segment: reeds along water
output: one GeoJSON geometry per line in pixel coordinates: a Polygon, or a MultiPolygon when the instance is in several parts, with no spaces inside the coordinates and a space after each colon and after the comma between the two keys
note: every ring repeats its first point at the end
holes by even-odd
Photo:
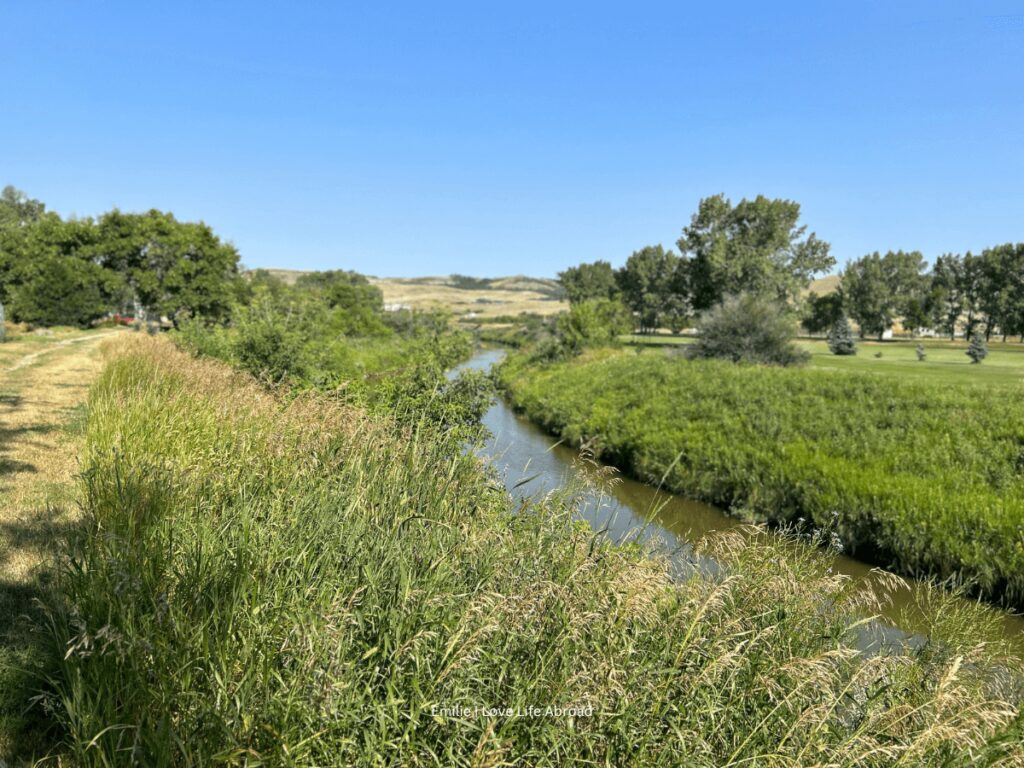
{"type": "Polygon", "coordinates": [[[863,657],[849,642],[872,596],[833,574],[817,552],[799,554],[769,537],[713,536],[704,546],[729,567],[729,578],[670,581],[667,562],[595,537],[558,498],[520,507],[492,486],[478,460],[462,452],[459,438],[421,423],[397,425],[313,394],[284,399],[219,363],[191,358],[160,339],[142,338],[115,348],[90,398],[83,485],[85,523],[61,563],[45,629],[53,645],[49,685],[41,701],[59,720],[67,760],[75,764],[492,765],[508,762],[536,765],[1019,765],[1023,761],[1017,700],[1018,667],[964,627],[918,654],[863,657]],[[432,715],[458,706],[524,711],[521,715],[432,715]],[[570,717],[537,715],[549,706],[582,711],[590,704],[593,714],[570,717]]]}
{"type": "Polygon", "coordinates": [[[979,387],[869,373],[737,365],[720,361],[690,361],[620,350],[597,350],[573,361],[544,366],[528,364],[523,356],[512,356],[502,367],[503,384],[514,405],[545,428],[575,444],[586,435],[600,445],[603,458],[642,480],[662,480],[666,489],[723,506],[743,508],[763,522],[794,523],[801,517],[816,528],[834,527],[849,553],[908,575],[960,581],[973,593],[1010,608],[1024,608],[1024,486],[1020,471],[1024,448],[1018,426],[1024,421],[1019,384],[979,387]]]}

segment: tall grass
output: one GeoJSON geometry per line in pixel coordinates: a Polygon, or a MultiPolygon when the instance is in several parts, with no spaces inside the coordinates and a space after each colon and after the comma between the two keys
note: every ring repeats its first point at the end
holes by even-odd
{"type": "Polygon", "coordinates": [[[726,577],[670,581],[667,562],[629,547],[612,546],[577,521],[563,499],[515,505],[450,434],[411,426],[396,439],[395,427],[317,394],[281,399],[218,362],[193,359],[159,339],[140,338],[121,345],[91,393],[83,483],[86,525],[68,548],[48,608],[53,680],[42,701],[63,729],[63,756],[74,765],[626,765],[1019,765],[1024,763],[1015,690],[1020,674],[973,616],[950,604],[941,636],[918,653],[862,656],[853,641],[877,597],[830,572],[820,554],[795,551],[770,537],[718,536],[703,545],[726,566],[726,577]],[[523,715],[476,713],[474,707],[522,708],[523,715]],[[546,707],[594,707],[562,717],[546,707]]]}
{"type": "Polygon", "coordinates": [[[605,458],[642,479],[662,479],[675,491],[753,513],[758,519],[786,523],[803,517],[824,528],[837,514],[839,534],[854,553],[912,575],[927,574],[969,582],[980,594],[1024,608],[1024,414],[1021,384],[973,387],[860,373],[818,370],[784,370],[711,361],[689,361],[665,354],[596,350],[581,358],[555,365],[529,365],[523,357],[509,359],[501,377],[516,406],[550,430],[574,442],[591,437],[605,458]]]}

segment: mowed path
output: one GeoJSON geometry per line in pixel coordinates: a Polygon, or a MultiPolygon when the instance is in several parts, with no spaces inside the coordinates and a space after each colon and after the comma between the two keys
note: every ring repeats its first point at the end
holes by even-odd
{"type": "Polygon", "coordinates": [[[29,745],[17,743],[28,737],[23,716],[25,705],[24,675],[18,670],[31,663],[34,651],[25,616],[34,610],[41,584],[41,566],[61,532],[75,521],[74,488],[79,467],[77,455],[78,439],[71,426],[82,414],[89,387],[101,368],[100,347],[105,340],[123,331],[78,335],[69,339],[39,339],[0,345],[0,759],[29,745]]]}

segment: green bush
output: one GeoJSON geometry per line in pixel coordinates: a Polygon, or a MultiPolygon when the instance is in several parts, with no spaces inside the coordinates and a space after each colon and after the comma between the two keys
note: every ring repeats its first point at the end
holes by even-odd
{"type": "Polygon", "coordinates": [[[616,340],[619,336],[631,332],[633,325],[632,315],[620,301],[608,299],[592,299],[571,305],[570,310],[556,318],[556,334],[559,341],[569,350],[575,353],[589,346],[607,344],[616,340]]]}
{"type": "Polygon", "coordinates": [[[793,322],[779,305],[752,295],[742,295],[728,298],[705,314],[698,323],[698,338],[696,343],[689,346],[686,351],[687,356],[702,358],[721,358],[736,362],[759,363],[788,366],[805,363],[810,355],[793,344],[793,322]]]}

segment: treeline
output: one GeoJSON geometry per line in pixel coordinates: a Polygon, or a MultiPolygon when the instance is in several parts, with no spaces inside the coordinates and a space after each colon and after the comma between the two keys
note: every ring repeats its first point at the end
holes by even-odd
{"type": "Polygon", "coordinates": [[[734,205],[722,195],[704,198],[677,243],[679,254],[655,244],[632,253],[623,267],[615,270],[607,260],[580,264],[558,274],[571,305],[596,300],[621,301],[632,314],[635,327],[643,334],[665,326],[676,334],[727,297],[744,294],[775,302],[801,316],[801,323],[809,333],[825,332],[844,316],[854,319],[862,335],[883,335],[899,321],[907,330],[930,329],[955,337],[959,329],[966,338],[981,330],[987,339],[994,333],[1024,335],[1024,243],[994,246],[976,254],[938,256],[930,271],[920,251],[875,252],[846,264],[837,292],[803,298],[813,278],[835,267],[829,244],[799,223],[800,207],[797,202],[760,196],[734,205]]]}
{"type": "Polygon", "coordinates": [[[581,264],[558,274],[570,304],[599,299],[621,300],[632,312],[641,334],[665,326],[678,333],[698,315],[720,303],[728,296],[746,293],[794,305],[815,275],[829,271],[835,264],[828,244],[799,223],[800,205],[793,201],[760,197],[733,205],[723,194],[704,198],[677,243],[679,254],[658,245],[644,247],[630,256],[623,267],[616,270],[606,261],[581,264]]]}
{"type": "Polygon", "coordinates": [[[930,329],[955,338],[959,329],[966,339],[981,331],[987,341],[996,331],[1005,338],[1010,335],[1024,335],[1024,243],[1009,243],[984,249],[980,254],[946,254],[938,257],[929,271],[921,252],[890,251],[883,255],[875,252],[849,263],[841,276],[839,290],[833,295],[811,296],[802,325],[811,333],[826,331],[845,313],[858,323],[862,337],[869,334],[881,336],[898,322],[912,334],[921,329],[930,329]]]}
{"type": "Polygon", "coordinates": [[[5,304],[9,320],[43,326],[70,325],[84,327],[112,313],[151,319],[165,317],[176,323],[185,317],[200,316],[212,321],[226,321],[232,305],[247,288],[239,269],[239,254],[234,246],[221,240],[206,223],[180,222],[170,213],[153,210],[137,215],[114,210],[95,218],[63,218],[46,210],[46,205],[7,185],[0,194],[0,303],[5,304]]]}

